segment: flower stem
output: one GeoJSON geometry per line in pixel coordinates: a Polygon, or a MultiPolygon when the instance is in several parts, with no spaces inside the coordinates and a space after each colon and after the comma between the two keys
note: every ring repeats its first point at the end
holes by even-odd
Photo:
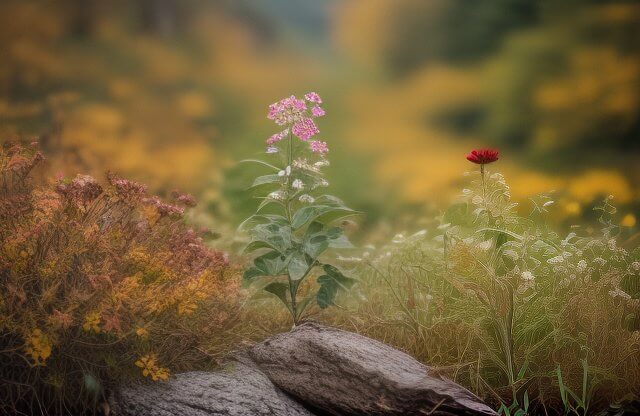
{"type": "MultiPolygon", "coordinates": [[[[298,284],[294,283],[289,274],[287,274],[288,281],[291,300],[291,309],[294,327],[297,325],[298,321],[297,300],[296,302],[298,284]]],[[[289,177],[286,177],[286,203],[285,205],[287,218],[290,224],[292,220],[291,203],[291,182],[289,177]]],[[[287,165],[289,168],[292,164],[293,158],[293,143],[292,126],[289,126],[288,142],[287,165]]]]}

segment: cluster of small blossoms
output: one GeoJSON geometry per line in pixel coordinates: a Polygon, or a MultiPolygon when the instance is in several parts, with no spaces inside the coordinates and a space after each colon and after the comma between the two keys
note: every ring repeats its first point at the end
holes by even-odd
{"type": "Polygon", "coordinates": [[[184,212],[184,208],[163,202],[161,199],[156,196],[153,196],[149,198],[146,198],[142,201],[154,207],[160,216],[161,217],[171,217],[176,218],[181,216],[184,212]]]}
{"type": "Polygon", "coordinates": [[[308,162],[307,158],[298,158],[293,161],[293,167],[299,169],[317,173],[320,172],[320,168],[326,166],[330,164],[327,159],[322,159],[312,164],[308,162]]]}
{"type": "Polygon", "coordinates": [[[283,99],[278,102],[274,103],[269,106],[268,118],[280,126],[300,122],[304,117],[307,110],[307,105],[305,100],[299,99],[292,95],[291,96],[283,99]]]}
{"type": "Polygon", "coordinates": [[[286,129],[278,133],[276,133],[269,137],[266,141],[267,145],[271,146],[280,141],[284,139],[289,133],[289,129],[286,129]]]}
{"type": "Polygon", "coordinates": [[[70,200],[85,204],[94,200],[103,192],[103,190],[99,183],[91,176],[78,174],[70,183],[59,183],[56,188],[57,192],[70,200]]]}
{"type": "Polygon", "coordinates": [[[28,338],[25,347],[25,351],[31,358],[34,366],[44,366],[52,351],[52,345],[48,336],[43,333],[40,329],[34,329],[28,338]]]}
{"type": "Polygon", "coordinates": [[[191,195],[186,193],[182,193],[176,190],[172,190],[172,198],[179,204],[183,206],[190,207],[194,207],[198,204],[197,203],[196,199],[191,195]]]}
{"type": "Polygon", "coordinates": [[[109,182],[114,188],[116,193],[122,200],[127,201],[138,201],[142,199],[146,194],[147,190],[147,186],[136,182],[121,178],[116,177],[112,172],[107,173],[107,178],[109,182]]]}
{"type": "MultiPolygon", "coordinates": [[[[321,97],[315,92],[306,93],[303,99],[299,99],[293,95],[270,105],[268,113],[268,118],[274,121],[277,125],[284,126],[291,126],[282,131],[274,134],[266,140],[267,148],[267,153],[277,153],[278,149],[275,144],[287,137],[291,133],[303,141],[308,141],[320,132],[313,119],[314,118],[325,116],[325,111],[320,105],[322,101],[321,97]]],[[[310,148],[312,152],[323,154],[328,152],[327,142],[317,141],[310,141],[310,148]]]]}
{"type": "Polygon", "coordinates": [[[328,153],[328,147],[326,142],[320,141],[312,141],[310,144],[310,148],[313,152],[321,154],[325,154],[328,153]]]}
{"type": "Polygon", "coordinates": [[[307,141],[320,132],[312,119],[308,118],[304,118],[293,125],[292,129],[292,133],[297,137],[303,141],[307,141]]]}

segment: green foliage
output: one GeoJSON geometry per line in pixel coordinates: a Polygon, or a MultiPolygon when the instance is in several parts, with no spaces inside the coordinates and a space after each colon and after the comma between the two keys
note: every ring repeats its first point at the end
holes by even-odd
{"type": "Polygon", "coordinates": [[[346,217],[356,215],[356,211],[346,207],[340,199],[320,192],[328,184],[319,169],[329,163],[323,154],[315,154],[305,149],[304,143],[297,140],[290,134],[279,143],[284,143],[281,152],[276,153],[284,167],[280,168],[268,163],[252,160],[246,162],[258,163],[278,173],[258,176],[250,189],[255,189],[261,201],[256,213],[242,223],[240,229],[247,231],[251,239],[244,249],[245,253],[254,253],[253,265],[245,270],[243,277],[246,284],[257,284],[265,291],[276,296],[287,307],[295,325],[299,322],[314,299],[317,306],[323,309],[332,305],[339,290],[349,290],[355,282],[353,278],[346,276],[337,268],[329,264],[326,255],[332,249],[348,249],[353,247],[341,227],[333,224],[346,217]],[[302,289],[307,278],[316,275],[317,290],[310,288],[302,289]]]}

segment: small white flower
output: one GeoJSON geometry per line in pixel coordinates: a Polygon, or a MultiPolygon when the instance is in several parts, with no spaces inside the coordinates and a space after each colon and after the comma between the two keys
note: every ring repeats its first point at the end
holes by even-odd
{"type": "Polygon", "coordinates": [[[329,182],[325,179],[321,179],[321,181],[320,181],[318,186],[324,187],[328,187],[329,186],[329,182]]]}
{"type": "Polygon", "coordinates": [[[267,154],[271,154],[279,152],[279,149],[276,147],[271,146],[273,147],[268,147],[266,151],[267,154]]]}
{"type": "Polygon", "coordinates": [[[268,196],[269,198],[278,200],[283,199],[281,191],[273,191],[275,192],[271,192],[268,196]]]}
{"type": "Polygon", "coordinates": [[[295,189],[296,189],[300,190],[304,188],[304,183],[299,179],[295,179],[292,184],[291,186],[295,189]]]}
{"type": "Polygon", "coordinates": [[[523,273],[522,271],[521,277],[526,281],[533,281],[535,278],[533,274],[529,271],[524,271],[523,273]]]}
{"type": "Polygon", "coordinates": [[[640,271],[640,262],[638,261],[634,261],[631,265],[632,268],[636,271],[640,271]]]}
{"type": "Polygon", "coordinates": [[[547,207],[552,205],[556,202],[552,200],[549,201],[545,202],[543,205],[543,207],[547,207]]]}
{"type": "Polygon", "coordinates": [[[316,200],[313,197],[307,194],[304,194],[299,197],[299,201],[305,203],[312,203],[316,200]]]}
{"type": "Polygon", "coordinates": [[[564,262],[564,257],[561,255],[554,257],[547,260],[547,263],[552,264],[558,264],[564,262]]]}
{"type": "Polygon", "coordinates": [[[329,162],[327,159],[322,159],[322,160],[315,162],[313,166],[317,168],[319,168],[325,166],[329,166],[330,163],[329,162]]]}

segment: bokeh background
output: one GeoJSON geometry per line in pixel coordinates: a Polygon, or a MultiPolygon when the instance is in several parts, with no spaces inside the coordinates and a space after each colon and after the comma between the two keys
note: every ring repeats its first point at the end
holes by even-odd
{"type": "Polygon", "coordinates": [[[244,191],[251,175],[234,164],[239,159],[261,155],[265,138],[277,130],[266,118],[267,105],[287,95],[316,91],[323,96],[328,116],[320,120],[321,138],[330,143],[332,164],[328,171],[335,193],[366,214],[364,229],[383,222],[395,224],[411,221],[450,202],[464,185],[463,171],[473,168],[463,157],[470,148],[488,146],[500,148],[503,158],[494,166],[506,174],[514,197],[523,201],[534,194],[554,190],[556,216],[568,224],[580,217],[589,217],[594,203],[612,193],[623,223],[633,227],[640,205],[640,3],[636,1],[418,0],[137,0],[69,0],[47,1],[5,0],[0,2],[0,141],[38,137],[54,173],[66,177],[82,171],[101,177],[107,169],[148,184],[156,192],[167,193],[176,188],[193,193],[202,203],[200,208],[217,221],[234,225],[253,208],[244,191]]]}

